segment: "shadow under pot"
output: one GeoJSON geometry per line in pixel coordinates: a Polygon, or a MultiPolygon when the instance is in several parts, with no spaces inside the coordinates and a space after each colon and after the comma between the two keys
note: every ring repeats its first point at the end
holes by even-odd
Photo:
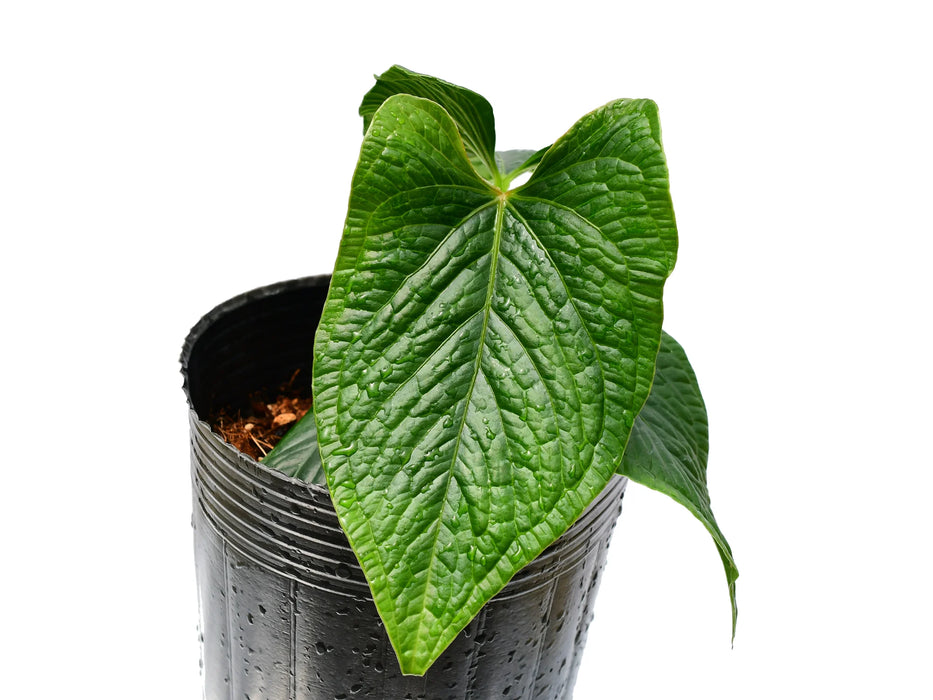
{"type": "Polygon", "coordinates": [[[616,477],[570,529],[508,583],[465,628],[423,677],[403,676],[361,570],[341,528],[325,485],[305,483],[269,468],[225,442],[205,420],[222,406],[249,410],[249,395],[261,389],[283,385],[297,369],[309,384],[314,333],[327,294],[329,275],[282,282],[243,294],[213,309],[193,328],[185,342],[181,359],[190,420],[194,537],[205,697],[209,700],[249,698],[253,700],[325,700],[361,698],[456,700],[494,698],[540,700],[570,699],[609,542],[620,510],[627,479],[616,477]]]}

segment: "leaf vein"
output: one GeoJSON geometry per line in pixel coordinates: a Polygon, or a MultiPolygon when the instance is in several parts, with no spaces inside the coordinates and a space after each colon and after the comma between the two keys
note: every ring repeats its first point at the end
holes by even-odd
{"type": "Polygon", "coordinates": [[[480,313],[483,309],[479,309],[473,313],[447,335],[430,354],[410,375],[400,382],[384,400],[379,404],[379,408],[385,408],[391,399],[405,386],[417,377],[418,373],[440,352],[443,347],[456,333],[462,329],[480,313]]]}
{"type": "MultiPolygon", "coordinates": [[[[529,223],[514,206],[510,206],[511,212],[520,222],[546,256],[555,270],[567,296],[569,303],[578,317],[596,356],[601,383],[604,388],[607,382],[599,346],[594,339],[584,316],[580,311],[564,276],[560,268],[548,249],[536,234],[529,223]]],[[[605,400],[605,390],[599,393],[603,398],[600,407],[600,416],[597,434],[601,436],[604,424],[605,400]]],[[[600,230],[583,217],[578,215],[580,219],[600,230]]],[[[538,200],[546,203],[546,200],[538,200]]],[[[574,386],[578,389],[575,381],[574,386]]]]}
{"type": "MultiPolygon", "coordinates": [[[[448,473],[448,482],[445,494],[449,493],[450,484],[454,471],[454,464],[458,457],[469,406],[476,383],[477,378],[481,370],[481,365],[492,304],[493,292],[495,286],[499,249],[503,224],[504,204],[499,201],[497,208],[491,256],[490,277],[484,309],[485,315],[478,346],[477,356],[471,381],[464,399],[464,406],[448,473]]],[[[441,520],[439,517],[430,561],[427,570],[427,575],[422,595],[421,610],[416,636],[420,638],[425,619],[424,612],[428,589],[435,566],[435,562],[437,558],[437,542],[439,535],[441,520]]]]}
{"type": "MultiPolygon", "coordinates": [[[[423,262],[403,278],[382,305],[371,314],[369,319],[357,330],[364,331],[392,301],[395,295],[416,275],[427,267],[438,252],[466,222],[486,208],[495,204],[494,200],[477,207],[456,222],[438,243],[425,257],[423,262]]],[[[370,222],[377,212],[374,211],[363,228],[363,240],[361,244],[361,250],[353,270],[360,270],[361,255],[366,251],[365,243],[370,233],[370,222]]],[[[455,185],[433,185],[413,190],[406,190],[404,194],[433,188],[442,189],[446,188],[454,190],[465,189],[455,185]]],[[[487,194],[479,190],[474,190],[479,194],[487,194]]]]}
{"type": "MultiPolygon", "coordinates": [[[[564,457],[562,448],[562,443],[556,409],[554,403],[553,397],[541,371],[537,363],[531,353],[525,348],[514,329],[510,326],[502,316],[493,309],[491,312],[501,321],[503,325],[516,341],[518,345],[529,359],[533,368],[544,386],[544,391],[548,398],[548,402],[554,419],[555,428],[557,432],[558,452],[560,463],[560,473],[562,490],[566,490],[566,486],[564,480],[564,457]]],[[[538,444],[540,454],[540,444],[538,444]]]]}

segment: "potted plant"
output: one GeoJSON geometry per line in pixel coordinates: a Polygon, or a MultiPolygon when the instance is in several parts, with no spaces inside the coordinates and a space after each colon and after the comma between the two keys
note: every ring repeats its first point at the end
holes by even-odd
{"type": "Polygon", "coordinates": [[[379,76],[360,106],[365,131],[334,274],[257,291],[217,308],[193,330],[182,356],[192,416],[198,567],[208,693],[276,697],[492,697],[568,697],[605,551],[627,478],[668,494],[695,514],[711,533],[725,567],[735,624],[735,564],[713,516],[706,487],[707,425],[704,404],[686,354],[662,329],[662,288],[675,263],[677,238],[656,105],[648,100],[616,100],[586,115],[551,146],[535,151],[496,151],[492,108],[473,91],[396,66],[379,76]],[[312,375],[313,407],[261,464],[234,451],[203,423],[203,405],[238,401],[232,394],[272,384],[300,367],[312,375]],[[502,642],[520,621],[535,629],[502,642]],[[505,670],[491,680],[485,662],[505,670]],[[348,641],[338,650],[325,631],[348,641]],[[271,334],[293,333],[270,344],[271,334]],[[321,659],[342,656],[337,667],[321,659]]]}

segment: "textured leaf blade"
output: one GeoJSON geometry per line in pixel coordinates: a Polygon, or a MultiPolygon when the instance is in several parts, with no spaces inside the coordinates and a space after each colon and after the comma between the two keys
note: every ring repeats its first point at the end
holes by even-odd
{"type": "Polygon", "coordinates": [[[652,103],[619,100],[585,117],[544,156],[527,185],[507,194],[483,181],[472,166],[455,121],[436,103],[403,94],[390,96],[372,116],[353,183],[346,226],[315,344],[314,382],[315,410],[325,471],[341,522],[362,565],[404,672],[422,674],[491,596],[573,523],[614,474],[636,415],[649,393],[660,336],[662,288],[677,246],[652,103]],[[596,160],[569,146],[567,141],[592,143],[596,160]]]}
{"type": "Polygon", "coordinates": [[[578,218],[599,230],[606,242],[603,247],[611,259],[618,259],[620,253],[632,264],[646,267],[646,274],[652,277],[669,274],[676,260],[677,234],[669,190],[667,165],[663,152],[657,106],[653,101],[643,100],[618,100],[589,114],[541,156],[532,179],[516,191],[518,196],[553,202],[555,206],[574,212],[578,218]],[[651,256],[659,243],[665,254],[659,262],[653,262],[651,256]]]}
{"type": "Polygon", "coordinates": [[[652,390],[634,425],[619,472],[636,482],[666,494],[685,507],[707,528],[715,543],[725,569],[732,610],[732,629],[734,638],[737,613],[734,585],[739,574],[729,545],[719,527],[712,512],[706,474],[709,447],[707,413],[695,374],[683,349],[673,338],[665,333],[662,337],[652,390]]]}
{"type": "Polygon", "coordinates": [[[262,461],[266,466],[308,483],[325,483],[324,473],[318,446],[317,431],[313,413],[309,411],[292,427],[275,447],[262,461]]]}
{"type": "Polygon", "coordinates": [[[389,97],[399,94],[406,94],[431,100],[444,108],[457,125],[463,139],[468,155],[482,177],[492,182],[496,173],[494,120],[492,107],[484,97],[470,90],[428,75],[420,74],[396,65],[377,77],[375,85],[364,97],[358,110],[364,121],[364,131],[368,128],[376,111],[389,97]]]}

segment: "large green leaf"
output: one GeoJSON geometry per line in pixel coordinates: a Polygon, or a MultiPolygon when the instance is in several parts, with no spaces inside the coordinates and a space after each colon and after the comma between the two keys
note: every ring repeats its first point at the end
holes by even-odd
{"type": "Polygon", "coordinates": [[[739,574],[729,546],[712,513],[706,474],[709,447],[707,413],[695,374],[683,349],[671,336],[663,333],[652,390],[642,410],[636,419],[619,471],[634,481],[664,493],[685,507],[701,521],[712,536],[723,563],[727,579],[732,609],[732,628],[734,637],[737,612],[735,597],[735,582],[739,574]]]}
{"type": "Polygon", "coordinates": [[[422,674],[491,596],[571,525],[617,470],[636,415],[649,394],[660,337],[662,288],[675,260],[676,236],[655,104],[641,100],[619,100],[588,114],[543,155],[528,183],[512,191],[493,186],[474,169],[457,122],[438,103],[412,95],[392,94],[372,114],[353,181],[348,214],[330,290],[316,338],[313,386],[321,456],[338,515],[365,572],[404,673],[422,674]]]}

